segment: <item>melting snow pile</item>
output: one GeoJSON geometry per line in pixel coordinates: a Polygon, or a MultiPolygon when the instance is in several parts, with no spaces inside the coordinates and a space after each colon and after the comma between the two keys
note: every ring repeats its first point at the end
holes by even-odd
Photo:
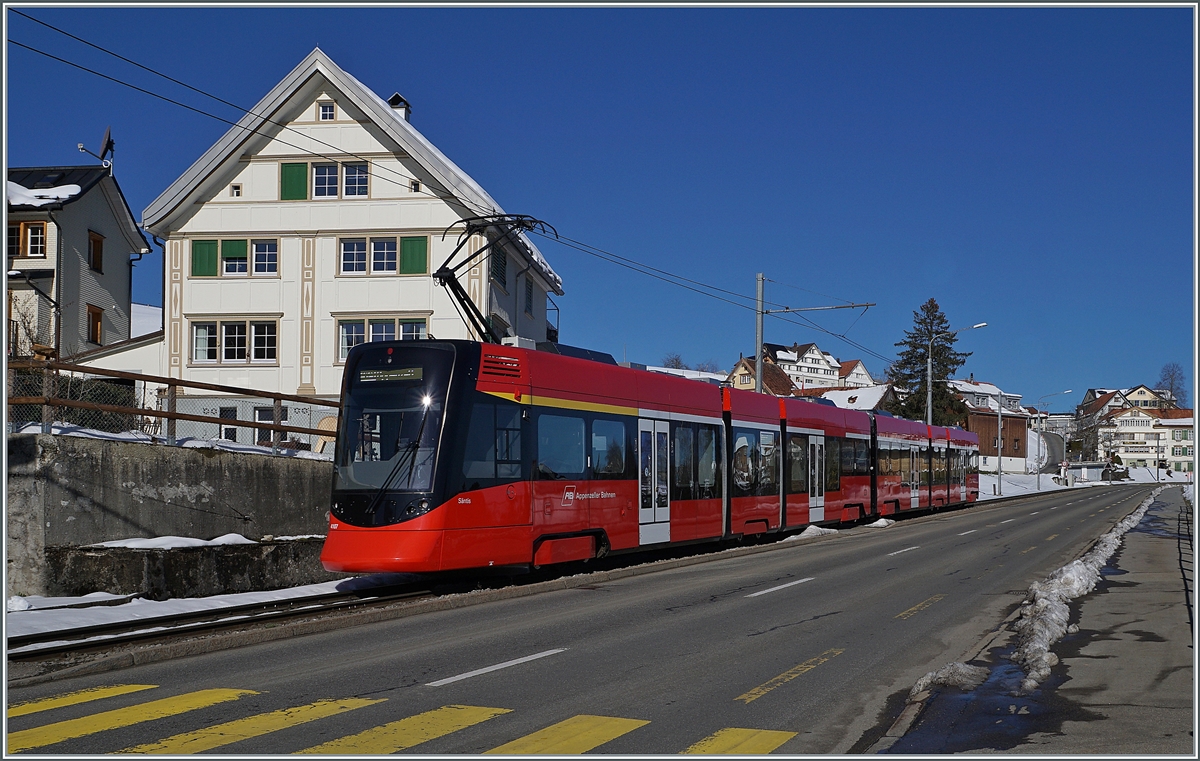
{"type": "Polygon", "coordinates": [[[807,538],[825,535],[829,535],[839,533],[836,529],[823,528],[815,525],[811,525],[798,535],[801,538],[807,538]]]}
{"type": "Polygon", "coordinates": [[[149,538],[136,538],[103,542],[87,546],[96,547],[120,547],[138,549],[166,549],[222,545],[245,544],[257,544],[257,542],[246,538],[239,534],[231,533],[209,540],[172,536],[149,538]]]}
{"type": "Polygon", "coordinates": [[[875,522],[871,524],[867,524],[867,527],[883,528],[894,524],[896,522],[894,520],[883,518],[881,518],[875,522]]]}
{"type": "Polygon", "coordinates": [[[933,686],[937,685],[957,687],[965,691],[973,690],[985,681],[989,673],[987,668],[978,666],[971,666],[957,661],[946,665],[936,671],[927,673],[916,682],[910,691],[910,699],[933,686]]]}
{"type": "Polygon", "coordinates": [[[1099,579],[1101,570],[1119,546],[1123,535],[1139,523],[1159,492],[1168,487],[1158,488],[1134,511],[1098,540],[1089,552],[1081,558],[1057,570],[1045,579],[1030,586],[1020,617],[1014,625],[1018,638],[1018,645],[1011,659],[1025,669],[1026,677],[1021,683],[1020,692],[1027,695],[1049,676],[1050,670],[1059,660],[1048,649],[1068,632],[1069,608],[1067,602],[1091,591],[1099,579]]]}

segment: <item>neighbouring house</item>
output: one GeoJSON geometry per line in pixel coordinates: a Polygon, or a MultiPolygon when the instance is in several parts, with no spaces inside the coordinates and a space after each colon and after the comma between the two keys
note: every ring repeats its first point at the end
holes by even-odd
{"type": "MultiPolygon", "coordinates": [[[[418,339],[475,339],[450,296],[431,275],[451,255],[468,218],[504,213],[494,199],[410,124],[410,104],[398,94],[381,98],[316,48],[143,212],[144,228],[165,240],[163,335],[153,342],[134,338],[127,350],[94,358],[97,365],[205,382],[310,396],[337,397],[345,359],[351,347],[367,341],[418,339]]],[[[532,343],[557,341],[556,310],[549,296],[563,294],[561,279],[523,232],[501,243],[460,271],[462,285],[499,335],[532,343]]],[[[472,236],[454,262],[459,263],[487,245],[483,234],[472,236]]]]}
{"type": "Polygon", "coordinates": [[[1193,410],[1173,408],[1134,407],[1112,410],[1097,425],[1098,455],[1107,459],[1116,455],[1125,466],[1160,468],[1170,471],[1192,473],[1194,468],[1194,427],[1193,410]]]}
{"type": "MultiPolygon", "coordinates": [[[[768,353],[763,366],[763,391],[778,396],[792,396],[797,390],[789,375],[774,362],[768,353]]],[[[742,357],[727,376],[726,382],[735,388],[754,391],[757,368],[755,358],[742,357]]]]}
{"type": "Polygon", "coordinates": [[[973,377],[968,380],[951,379],[947,381],[950,388],[957,393],[968,409],[968,418],[964,429],[978,434],[980,450],[980,470],[984,472],[996,472],[1000,466],[1005,473],[1025,473],[1027,465],[1028,432],[1031,415],[1020,405],[1021,395],[1004,392],[993,384],[975,381],[973,377]]]}
{"type": "Polygon", "coordinates": [[[875,383],[861,360],[840,361],[831,354],[820,349],[815,343],[785,345],[765,343],[762,351],[772,362],[786,373],[796,387],[802,389],[871,386],[875,383]]]}
{"type": "Polygon", "coordinates": [[[1107,417],[1115,411],[1132,408],[1149,409],[1172,409],[1178,407],[1170,390],[1160,389],[1156,390],[1144,385],[1123,389],[1092,388],[1087,390],[1081,403],[1076,409],[1074,431],[1075,437],[1080,443],[1083,457],[1103,456],[1099,441],[1100,429],[1107,417]]]}
{"type": "Polygon", "coordinates": [[[8,352],[12,357],[53,356],[64,359],[130,338],[132,266],[151,251],[109,166],[10,167],[6,187],[8,238],[6,271],[14,273],[7,278],[8,304],[8,352]]]}

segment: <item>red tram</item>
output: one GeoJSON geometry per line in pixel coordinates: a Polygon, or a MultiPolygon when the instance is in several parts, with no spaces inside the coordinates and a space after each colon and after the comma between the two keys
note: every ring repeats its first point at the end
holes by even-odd
{"type": "Polygon", "coordinates": [[[353,348],[345,364],[329,531],[320,560],[327,570],[354,572],[426,572],[487,567],[545,565],[677,543],[727,539],[976,501],[978,437],[969,432],[795,399],[785,399],[549,352],[472,341],[371,342],[353,348]]]}

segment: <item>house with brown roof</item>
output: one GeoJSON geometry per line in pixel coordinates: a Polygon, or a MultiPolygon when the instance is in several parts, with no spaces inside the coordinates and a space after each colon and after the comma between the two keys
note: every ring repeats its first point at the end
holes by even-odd
{"type": "Polygon", "coordinates": [[[1097,428],[1099,453],[1107,459],[1115,455],[1127,466],[1161,468],[1174,473],[1192,473],[1194,468],[1194,411],[1189,409],[1163,409],[1151,407],[1128,407],[1111,411],[1101,419],[1097,428]]]}
{"type": "MultiPolygon", "coordinates": [[[[763,368],[763,391],[778,396],[791,396],[798,390],[787,373],[785,372],[767,355],[763,368]]],[[[742,357],[728,375],[727,382],[735,388],[753,391],[755,387],[755,379],[757,370],[756,359],[742,357]]]]}

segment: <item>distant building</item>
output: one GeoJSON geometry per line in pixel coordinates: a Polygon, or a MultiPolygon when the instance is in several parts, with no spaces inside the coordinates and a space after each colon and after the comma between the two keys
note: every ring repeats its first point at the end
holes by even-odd
{"type": "Polygon", "coordinates": [[[785,345],[764,343],[764,352],[770,361],[786,373],[796,387],[801,389],[872,386],[874,382],[864,364],[859,360],[840,361],[832,355],[820,349],[815,343],[785,345]]]}
{"type": "Polygon", "coordinates": [[[968,409],[966,429],[978,435],[980,447],[980,471],[995,472],[1002,463],[1004,473],[1024,473],[1027,465],[1027,433],[1031,416],[1020,404],[1021,395],[1004,392],[993,384],[968,380],[950,379],[947,385],[957,393],[968,409]],[[1001,418],[1003,422],[1003,433],[999,434],[1001,418]]]}
{"type": "MultiPolygon", "coordinates": [[[[789,376],[768,355],[763,367],[763,391],[778,396],[786,397],[791,396],[798,390],[789,376]]],[[[727,382],[734,388],[753,391],[755,387],[756,373],[756,359],[742,357],[728,375],[727,382]]]]}
{"type": "Polygon", "coordinates": [[[1098,425],[1098,450],[1101,457],[1109,458],[1116,455],[1124,465],[1136,467],[1160,467],[1173,472],[1192,473],[1194,468],[1194,428],[1193,411],[1188,409],[1145,407],[1128,407],[1115,410],[1105,415],[1098,425]]]}
{"type": "Polygon", "coordinates": [[[64,359],[130,338],[132,265],[150,250],[109,167],[97,166],[9,168],[7,176],[7,268],[24,274],[8,278],[8,344],[10,356],[54,355],[64,359]]]}

